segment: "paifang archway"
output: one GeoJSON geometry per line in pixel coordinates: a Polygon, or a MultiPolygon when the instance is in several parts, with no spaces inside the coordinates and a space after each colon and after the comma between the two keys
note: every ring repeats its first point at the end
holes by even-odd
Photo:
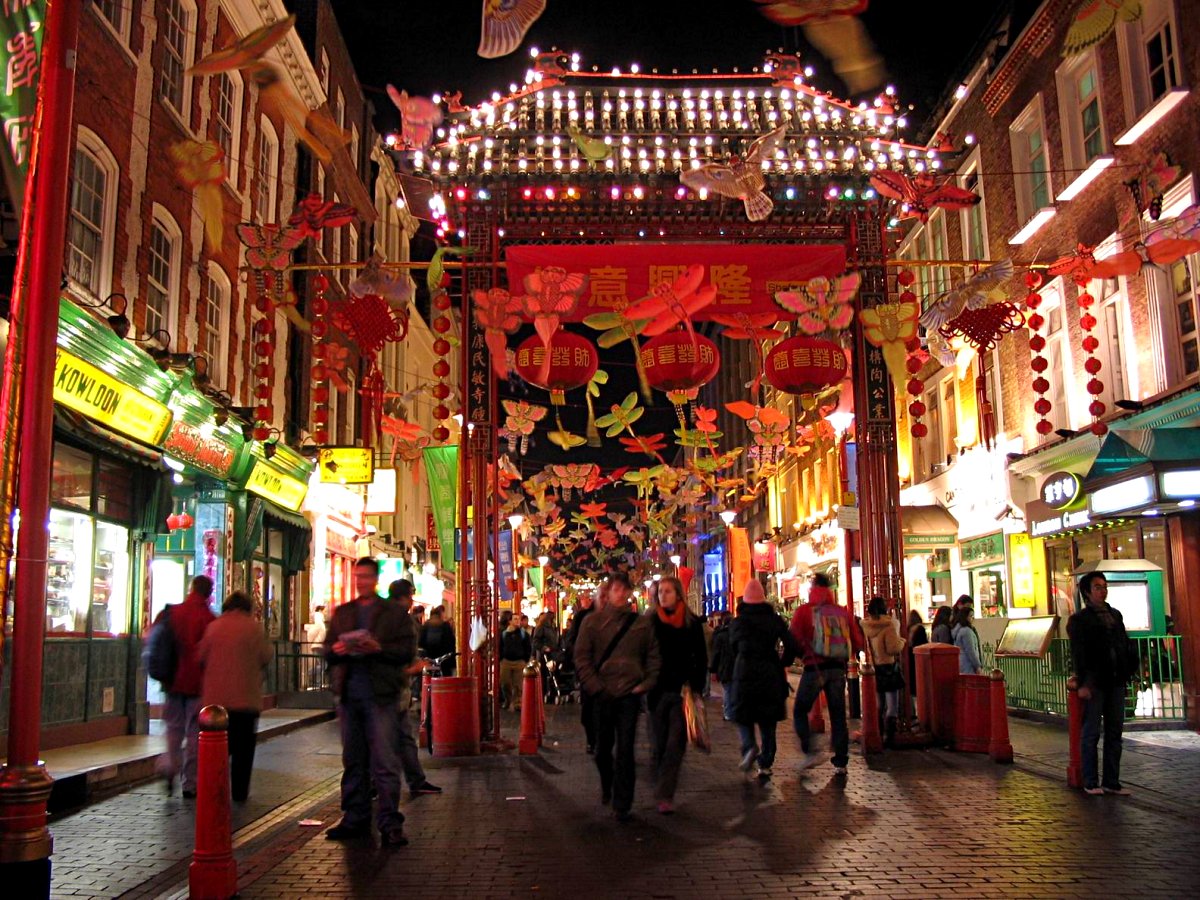
{"type": "MultiPolygon", "coordinates": [[[[680,76],[676,75],[571,72],[566,57],[552,53],[539,56],[522,89],[471,109],[454,104],[434,147],[412,153],[415,172],[433,182],[435,216],[476,250],[475,262],[464,264],[464,319],[469,317],[468,291],[506,285],[534,267],[572,258],[632,273],[649,248],[659,248],[670,262],[713,265],[731,247],[762,261],[745,296],[726,283],[712,307],[693,316],[697,323],[721,309],[774,308],[769,292],[780,284],[853,269],[861,274],[858,308],[872,308],[888,302],[886,245],[889,205],[870,188],[871,173],[884,169],[912,175],[938,168],[935,152],[900,141],[890,96],[855,107],[806,85],[798,58],[771,56],[761,72],[680,76]],[[741,200],[685,188],[679,176],[708,161],[736,164],[756,137],[783,128],[776,150],[760,163],[764,191],[775,206],[768,216],[751,222],[741,200]]],[[[859,470],[860,544],[864,591],[904,603],[893,390],[880,351],[867,345],[857,320],[851,331],[859,470]]],[[[488,353],[469,325],[464,326],[464,446],[468,448],[464,480],[476,497],[495,496],[487,474],[497,448],[496,389],[490,365],[483,385],[478,364],[488,353]]],[[[461,589],[460,627],[477,615],[496,623],[484,552],[476,552],[471,576],[461,589]]],[[[592,312],[608,307],[601,290],[589,295],[583,307],[592,312]]],[[[493,682],[494,659],[479,674],[493,682]]]]}

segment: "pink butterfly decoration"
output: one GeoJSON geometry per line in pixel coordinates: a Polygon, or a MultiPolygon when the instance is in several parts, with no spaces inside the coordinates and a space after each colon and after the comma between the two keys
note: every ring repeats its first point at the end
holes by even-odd
{"type": "Polygon", "coordinates": [[[787,291],[776,293],[775,298],[777,303],[786,310],[797,314],[797,324],[806,334],[813,335],[829,330],[837,331],[846,329],[852,323],[854,314],[852,301],[859,288],[861,280],[859,273],[852,273],[831,279],[820,277],[810,280],[797,291],[787,291]]]}
{"type": "Polygon", "coordinates": [[[401,137],[405,146],[412,149],[426,149],[432,142],[435,128],[443,122],[443,114],[441,108],[430,99],[418,96],[409,96],[406,91],[401,91],[389,84],[386,89],[389,97],[400,112],[402,125],[401,137]]]}

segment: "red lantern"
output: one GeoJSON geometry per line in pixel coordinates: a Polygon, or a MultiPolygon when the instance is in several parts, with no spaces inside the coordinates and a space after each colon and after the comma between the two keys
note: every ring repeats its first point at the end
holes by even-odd
{"type": "Polygon", "coordinates": [[[775,389],[794,395],[813,394],[840,383],[846,374],[846,357],[842,347],[831,341],[802,335],[786,339],[773,347],[766,357],[766,377],[775,389]]]}
{"type": "Polygon", "coordinates": [[[720,354],[714,342],[698,334],[694,336],[683,330],[667,331],[650,339],[641,347],[641,362],[647,381],[653,388],[669,393],[695,390],[710,381],[717,373],[720,363],[720,354]]]}
{"type": "Polygon", "coordinates": [[[539,335],[532,335],[520,344],[515,353],[515,368],[518,374],[529,383],[550,391],[552,404],[563,405],[565,391],[585,386],[591,379],[597,370],[599,362],[598,352],[589,340],[579,335],[565,331],[558,331],[552,337],[549,348],[549,364],[546,359],[547,349],[539,335]]]}

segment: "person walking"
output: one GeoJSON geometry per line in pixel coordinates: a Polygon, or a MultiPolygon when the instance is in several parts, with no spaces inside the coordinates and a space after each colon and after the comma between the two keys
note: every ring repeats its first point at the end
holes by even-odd
{"type": "Polygon", "coordinates": [[[875,671],[876,689],[880,702],[886,746],[892,747],[897,730],[900,707],[900,692],[903,686],[903,676],[898,660],[906,642],[900,634],[898,621],[888,611],[886,601],[881,597],[873,597],[869,603],[863,625],[875,671]]]}
{"type": "Polygon", "coordinates": [[[730,645],[734,660],[732,679],[734,691],[733,716],[739,730],[741,757],[740,770],[747,772],[756,765],[759,780],[764,783],[771,777],[776,751],[776,724],[785,717],[789,688],[785,670],[798,654],[799,649],[784,620],[766,603],[763,587],[756,577],[752,577],[745,587],[737,615],[730,627],[730,645]]]}
{"type": "Polygon", "coordinates": [[[800,768],[805,769],[818,763],[822,757],[812,751],[809,715],[820,694],[824,692],[830,723],[832,758],[835,774],[847,775],[849,758],[849,733],[846,714],[846,679],[848,663],[864,648],[864,635],[849,610],[836,603],[828,576],[818,572],[813,578],[807,603],[797,608],[791,622],[790,631],[803,657],[804,670],[793,705],[793,726],[805,755],[800,768]]]}
{"type": "MultiPolygon", "coordinates": [[[[421,763],[411,715],[414,700],[420,697],[421,672],[424,662],[410,658],[407,662],[408,683],[397,694],[397,752],[404,778],[413,797],[441,793],[443,789],[429,782],[421,763]]],[[[401,611],[414,646],[417,646],[417,624],[411,613],[414,601],[414,585],[407,579],[398,579],[389,584],[388,597],[401,611]]]]}
{"type": "Polygon", "coordinates": [[[555,613],[551,610],[545,610],[539,618],[532,635],[533,651],[542,659],[554,658],[559,649],[561,641],[559,631],[555,622],[555,613]]]}
{"type": "Polygon", "coordinates": [[[1078,697],[1083,703],[1083,724],[1081,738],[1081,750],[1084,790],[1091,795],[1109,794],[1126,795],[1132,793],[1121,784],[1120,767],[1123,739],[1123,724],[1128,683],[1136,672],[1136,663],[1120,612],[1107,603],[1108,587],[1106,577],[1101,572],[1091,572],[1081,577],[1078,589],[1085,604],[1068,619],[1067,630],[1071,646],[1074,674],[1078,684],[1078,697]],[[1098,745],[1102,725],[1104,739],[1102,776],[1099,769],[1098,745]]]}
{"type": "Polygon", "coordinates": [[[208,625],[197,647],[197,658],[203,670],[201,698],[201,707],[216,704],[225,708],[228,714],[228,747],[230,758],[230,783],[233,802],[247,801],[256,746],[257,723],[261,712],[264,669],[272,659],[272,652],[261,625],[252,617],[253,603],[245,592],[235,591],[227,597],[222,607],[222,614],[208,625]]]}
{"type": "Polygon", "coordinates": [[[342,841],[369,835],[371,816],[370,792],[372,781],[377,795],[376,821],[383,846],[402,846],[408,843],[403,831],[404,816],[399,810],[401,768],[396,751],[398,728],[397,700],[408,683],[408,671],[415,655],[415,632],[398,604],[386,602],[377,595],[379,563],[372,557],[362,557],[354,567],[356,599],[336,608],[326,634],[325,655],[332,671],[332,681],[341,733],[343,769],[341,784],[342,820],[326,832],[326,839],[342,841]]]}
{"type": "Polygon", "coordinates": [[[701,698],[707,678],[707,655],[702,622],[688,611],[684,602],[682,581],[675,576],[664,576],[659,583],[657,605],[647,613],[652,619],[662,661],[658,681],[647,696],[653,751],[654,790],[658,813],[667,814],[674,812],[674,797],[687,744],[687,734],[683,703],[683,687],[688,685],[694,697],[701,698]]]}
{"type": "Polygon", "coordinates": [[[507,627],[501,634],[500,649],[500,683],[502,698],[501,708],[519,711],[522,704],[523,672],[531,657],[531,639],[519,626],[519,619],[514,616],[509,621],[507,627]]]}
{"type": "Polygon", "coordinates": [[[938,607],[932,620],[931,639],[933,643],[952,644],[953,640],[951,625],[953,611],[950,606],[943,605],[938,607]]]}
{"type": "Polygon", "coordinates": [[[723,689],[723,717],[725,721],[733,722],[734,691],[733,670],[735,659],[730,640],[731,617],[727,614],[722,614],[718,625],[714,632],[712,657],[710,663],[710,670],[717,678],[723,689]]]}
{"type": "Polygon", "coordinates": [[[636,774],[634,755],[638,716],[641,710],[641,697],[657,684],[661,666],[661,656],[652,620],[635,612],[630,606],[632,586],[627,575],[618,572],[607,579],[606,605],[586,618],[581,627],[575,649],[576,669],[584,690],[594,697],[597,735],[595,758],[601,782],[601,803],[611,804],[617,820],[623,823],[631,820],[636,774]]]}
{"type": "Polygon", "coordinates": [[[959,606],[955,610],[951,620],[952,643],[959,648],[959,674],[982,674],[982,666],[979,635],[973,625],[974,609],[969,606],[959,606]]]}
{"type": "Polygon", "coordinates": [[[197,653],[198,646],[208,625],[217,618],[209,606],[214,584],[206,575],[197,575],[192,580],[189,591],[183,603],[166,607],[156,620],[166,617],[174,640],[177,663],[173,677],[165,687],[167,694],[163,713],[166,729],[167,752],[163,770],[167,795],[171,796],[176,778],[180,780],[183,799],[195,799],[197,786],[196,779],[199,734],[198,715],[201,708],[202,679],[203,675],[197,653]]]}
{"type": "Polygon", "coordinates": [[[436,659],[449,655],[448,659],[440,666],[444,676],[451,677],[456,674],[456,638],[453,626],[445,618],[445,605],[437,605],[430,610],[428,621],[421,627],[418,642],[418,646],[427,658],[436,659]]]}
{"type": "Polygon", "coordinates": [[[930,643],[921,614],[915,609],[909,611],[908,622],[908,670],[910,691],[915,698],[917,693],[916,660],[914,651],[917,647],[930,643]]]}
{"type": "MultiPolygon", "coordinates": [[[[568,633],[567,644],[567,653],[570,664],[574,670],[574,652],[582,626],[587,617],[603,606],[607,581],[596,589],[595,595],[584,593],[579,596],[579,607],[574,613],[571,628],[568,633]]],[[[586,751],[589,755],[594,754],[596,742],[596,728],[594,699],[580,681],[580,719],[585,731],[586,751]]]]}

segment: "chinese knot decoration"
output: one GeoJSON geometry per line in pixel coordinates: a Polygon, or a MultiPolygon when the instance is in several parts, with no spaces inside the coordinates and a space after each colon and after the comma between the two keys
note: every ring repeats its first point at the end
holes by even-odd
{"type": "Polygon", "coordinates": [[[312,419],[314,424],[313,439],[317,444],[327,444],[329,437],[329,371],[326,363],[328,347],[328,324],[325,319],[329,309],[329,302],[326,295],[330,280],[323,274],[317,274],[313,281],[315,291],[311,306],[312,315],[311,332],[314,341],[312,351],[313,363],[311,371],[313,412],[312,419]]]}
{"type": "Polygon", "coordinates": [[[1036,427],[1037,432],[1044,436],[1050,434],[1054,427],[1048,417],[1052,409],[1052,404],[1046,395],[1050,389],[1050,383],[1046,376],[1049,365],[1048,360],[1043,354],[1047,344],[1046,338],[1040,332],[1046,321],[1044,316],[1038,311],[1043,299],[1037,289],[1043,284],[1043,276],[1035,271],[1030,271],[1024,279],[1029,291],[1024,301],[1029,313],[1027,324],[1032,331],[1029,341],[1032,353],[1031,368],[1035,376],[1031,386],[1034,392],[1039,395],[1034,404],[1034,411],[1039,417],[1036,427]]]}
{"type": "Polygon", "coordinates": [[[596,372],[599,362],[598,354],[594,346],[585,338],[574,333],[560,330],[553,334],[547,347],[542,345],[542,338],[536,334],[527,339],[517,348],[515,356],[515,369],[522,378],[531,384],[549,391],[553,405],[560,406],[565,402],[565,391],[585,386],[596,372]]]}
{"type": "Polygon", "coordinates": [[[1077,302],[1081,312],[1080,325],[1084,335],[1081,345],[1086,355],[1084,367],[1090,377],[1086,385],[1086,390],[1093,398],[1088,407],[1088,412],[1093,418],[1090,429],[1094,435],[1103,436],[1108,430],[1107,426],[1098,419],[1106,413],[1106,406],[1099,398],[1104,391],[1104,384],[1098,377],[1102,367],[1102,361],[1094,354],[1099,347],[1099,340],[1092,334],[1098,323],[1091,310],[1096,300],[1087,290],[1088,277],[1080,275],[1074,279],[1079,291],[1077,302]]]}

